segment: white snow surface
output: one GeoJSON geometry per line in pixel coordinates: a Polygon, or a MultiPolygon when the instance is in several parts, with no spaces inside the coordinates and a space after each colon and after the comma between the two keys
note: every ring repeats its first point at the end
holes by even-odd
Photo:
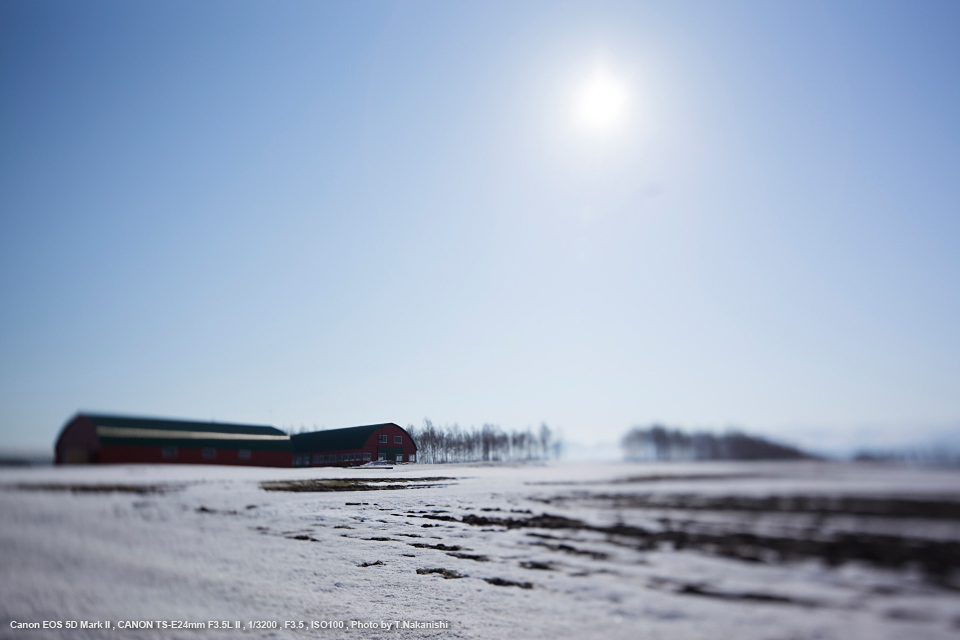
{"type": "Polygon", "coordinates": [[[752,562],[712,553],[709,548],[644,547],[596,529],[618,523],[657,531],[678,521],[709,531],[733,530],[784,536],[821,531],[888,533],[949,542],[960,542],[958,520],[662,509],[611,505],[608,496],[860,496],[960,500],[960,472],[803,461],[799,463],[648,464],[604,463],[398,465],[391,469],[283,469],[190,465],[124,465],[0,469],[0,638],[342,638],[576,638],[790,640],[940,639],[960,636],[960,592],[955,583],[933,583],[917,567],[881,568],[854,560],[834,567],[816,558],[752,562]],[[276,621],[278,629],[167,629],[55,630],[11,628],[11,622],[46,621],[176,621],[276,621]],[[363,491],[293,492],[264,490],[262,481],[345,478],[406,480],[442,476],[429,487],[363,491]],[[545,513],[583,521],[595,529],[480,526],[459,521],[469,515],[521,520],[545,513]],[[350,629],[351,621],[448,621],[448,629],[350,629]],[[162,487],[161,492],[73,492],[56,488],[88,485],[162,487]],[[465,576],[451,579],[416,571],[441,567],[465,576]],[[345,629],[308,628],[318,621],[344,621],[345,629]]]}

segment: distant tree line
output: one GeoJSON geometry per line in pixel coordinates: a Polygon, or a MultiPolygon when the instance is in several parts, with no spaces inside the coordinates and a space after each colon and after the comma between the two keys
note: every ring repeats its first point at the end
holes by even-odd
{"type": "Polygon", "coordinates": [[[707,432],[687,433],[678,429],[671,429],[657,424],[645,427],[639,425],[633,428],[622,438],[621,443],[626,459],[642,461],[744,460],[789,460],[810,458],[814,457],[797,448],[771,441],[762,437],[749,435],[733,430],[720,435],[707,432]]]}
{"type": "Polygon", "coordinates": [[[853,456],[853,460],[860,462],[884,462],[926,467],[960,467],[960,451],[955,447],[946,445],[938,447],[917,447],[894,450],[861,450],[853,456]]]}
{"type": "Polygon", "coordinates": [[[422,427],[408,425],[407,429],[417,446],[417,462],[422,463],[441,463],[487,461],[522,461],[543,460],[559,457],[561,442],[545,423],[535,432],[529,428],[523,431],[504,431],[497,425],[485,424],[481,427],[461,428],[457,424],[440,427],[425,419],[422,427]]]}

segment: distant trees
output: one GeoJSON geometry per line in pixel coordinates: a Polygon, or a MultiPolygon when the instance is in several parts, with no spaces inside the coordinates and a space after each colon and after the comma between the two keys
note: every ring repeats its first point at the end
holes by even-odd
{"type": "Polygon", "coordinates": [[[423,463],[438,463],[484,461],[517,461],[544,460],[557,456],[560,450],[560,442],[546,424],[542,424],[536,434],[530,429],[523,431],[504,431],[499,426],[491,424],[465,429],[456,424],[441,427],[434,425],[429,419],[425,419],[422,427],[408,426],[407,430],[418,446],[417,461],[423,463]]]}
{"type": "Polygon", "coordinates": [[[853,460],[859,462],[881,462],[902,464],[910,466],[935,467],[960,467],[960,449],[949,444],[942,444],[938,446],[918,447],[910,447],[897,450],[862,450],[853,455],[853,460]]]}
{"type": "Polygon", "coordinates": [[[635,426],[621,439],[621,446],[627,460],[660,461],[730,460],[782,460],[812,458],[808,454],[797,448],[777,443],[761,437],[748,435],[738,431],[729,431],[719,436],[708,432],[697,432],[689,434],[678,429],[670,429],[661,425],[655,424],[647,427],[635,426]]]}

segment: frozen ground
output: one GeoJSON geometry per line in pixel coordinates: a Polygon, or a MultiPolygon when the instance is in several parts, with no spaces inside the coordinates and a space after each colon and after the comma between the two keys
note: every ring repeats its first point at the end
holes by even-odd
{"type": "Polygon", "coordinates": [[[750,464],[556,464],[544,465],[404,465],[389,469],[282,469],[145,465],[0,470],[0,637],[230,638],[234,637],[319,638],[567,638],[819,640],[940,639],[960,636],[960,472],[824,463],[750,464]],[[10,623],[52,621],[239,621],[246,630],[15,630],[10,623]],[[398,621],[449,621],[448,630],[350,629],[351,622],[398,621]],[[344,621],[345,630],[309,628],[324,621],[344,621]],[[249,628],[251,621],[277,622],[277,630],[249,628]]]}

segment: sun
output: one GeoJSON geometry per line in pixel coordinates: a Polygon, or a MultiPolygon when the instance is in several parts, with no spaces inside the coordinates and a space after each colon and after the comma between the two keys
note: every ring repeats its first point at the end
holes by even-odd
{"type": "Polygon", "coordinates": [[[598,67],[582,84],[575,97],[575,117],[579,125],[587,132],[601,136],[610,135],[619,129],[626,117],[628,94],[625,84],[617,77],[604,67],[598,67]]]}

